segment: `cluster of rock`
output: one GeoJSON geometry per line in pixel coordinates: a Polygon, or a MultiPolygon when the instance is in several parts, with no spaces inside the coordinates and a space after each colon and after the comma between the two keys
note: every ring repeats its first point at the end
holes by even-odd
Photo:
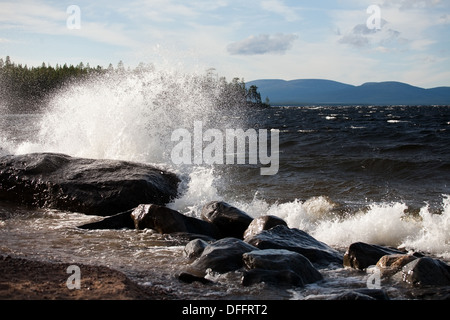
{"type": "Polygon", "coordinates": [[[212,201],[203,207],[200,219],[187,216],[164,206],[152,204],[142,204],[133,210],[117,214],[96,222],[80,226],[85,229],[124,228],[132,225],[139,230],[149,228],[162,234],[183,235],[189,234],[189,238],[194,239],[185,246],[185,255],[191,262],[189,269],[179,275],[179,279],[187,282],[198,281],[205,283],[209,281],[205,279],[208,270],[219,273],[225,273],[245,268],[243,275],[242,284],[246,286],[261,282],[270,283],[280,286],[301,286],[324,279],[317,269],[332,264],[342,265],[343,258],[340,253],[306,233],[298,229],[288,227],[285,221],[275,216],[263,216],[254,219],[241,210],[222,201],[212,201]]]}
{"type": "Polygon", "coordinates": [[[408,284],[415,287],[438,286],[450,286],[450,265],[441,260],[425,256],[421,253],[405,254],[405,252],[392,248],[384,247],[376,245],[359,242],[350,245],[344,256],[344,266],[361,270],[365,270],[372,266],[376,266],[380,272],[380,276],[384,278],[395,278],[408,284]]]}
{"type": "MultiPolygon", "coordinates": [[[[289,228],[284,220],[274,216],[262,216],[254,219],[239,209],[221,201],[212,201],[204,206],[200,218],[190,217],[164,206],[177,196],[179,180],[175,174],[148,165],[119,161],[82,159],[60,154],[41,153],[16,156],[0,157],[0,200],[23,204],[98,215],[106,217],[99,221],[79,226],[84,229],[113,229],[132,228],[140,230],[149,228],[162,234],[178,235],[190,240],[185,246],[184,251],[190,267],[179,275],[180,281],[208,283],[207,272],[225,273],[242,270],[242,285],[247,286],[262,282],[279,286],[293,286],[298,287],[323,280],[320,269],[346,266],[360,271],[376,265],[383,277],[396,277],[409,286],[450,286],[450,267],[445,262],[416,254],[410,255],[396,249],[358,242],[351,244],[344,255],[303,231],[295,228],[289,228]]],[[[384,291],[363,289],[344,293],[335,299],[387,299],[384,291]]]]}
{"type": "MultiPolygon", "coordinates": [[[[185,245],[184,252],[190,266],[178,276],[180,280],[188,283],[197,282],[206,284],[212,282],[207,278],[210,272],[222,274],[235,271],[242,271],[242,286],[248,286],[263,283],[280,287],[302,287],[308,284],[324,280],[320,270],[324,268],[339,268],[343,266],[362,271],[374,266],[380,270],[380,275],[384,280],[393,277],[408,286],[424,288],[430,286],[444,287],[450,285],[450,267],[443,261],[426,257],[419,253],[409,254],[393,248],[359,242],[351,244],[344,255],[303,231],[296,228],[289,228],[284,220],[270,215],[253,218],[239,209],[221,201],[212,201],[203,207],[200,219],[189,217],[166,207],[152,204],[140,205],[135,209],[80,227],[92,229],[100,228],[133,227],[137,229],[150,228],[162,234],[169,234],[191,240],[185,245]]],[[[380,289],[359,289],[338,294],[332,299],[388,299],[387,293],[380,289]]],[[[449,293],[448,287],[445,294],[449,293]]]]}
{"type": "Polygon", "coordinates": [[[317,264],[326,263],[324,259],[329,258],[328,263],[343,261],[337,252],[318,241],[296,229],[290,229],[282,219],[272,216],[264,216],[253,219],[241,211],[222,202],[211,202],[203,209],[202,216],[211,216],[210,208],[215,208],[213,215],[220,218],[220,212],[217,208],[227,208],[227,217],[236,224],[236,228],[230,231],[236,236],[232,236],[219,227],[224,238],[207,242],[201,239],[194,239],[186,245],[184,251],[186,256],[191,262],[189,270],[179,276],[181,280],[188,281],[199,281],[204,282],[204,278],[208,271],[223,273],[244,269],[242,280],[242,284],[246,286],[262,282],[284,286],[301,286],[324,279],[320,273],[313,264],[302,252],[306,254],[316,250],[318,254],[309,255],[317,264]],[[234,211],[234,220],[231,216],[230,211],[234,211]],[[244,230],[237,235],[236,230],[244,230]]]}

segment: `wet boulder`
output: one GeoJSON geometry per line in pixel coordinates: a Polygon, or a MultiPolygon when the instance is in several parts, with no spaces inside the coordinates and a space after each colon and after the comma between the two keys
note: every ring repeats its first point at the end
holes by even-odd
{"type": "Polygon", "coordinates": [[[124,212],[116,214],[112,216],[104,217],[100,220],[82,225],[78,226],[78,228],[91,230],[112,229],[134,229],[134,222],[131,216],[133,210],[129,210],[124,212]]]}
{"type": "Polygon", "coordinates": [[[326,267],[332,264],[342,264],[342,255],[337,251],[333,249],[324,243],[319,241],[305,232],[296,228],[292,228],[282,225],[278,225],[268,230],[265,230],[251,237],[246,238],[246,242],[260,249],[285,249],[299,253],[308,258],[315,267],[326,267]]]}
{"type": "Polygon", "coordinates": [[[204,249],[199,258],[197,259],[191,264],[190,269],[196,275],[200,274],[205,275],[208,268],[215,272],[224,273],[237,270],[243,267],[244,263],[242,258],[243,254],[258,249],[253,246],[239,239],[228,237],[216,241],[207,245],[204,249]]]}
{"type": "Polygon", "coordinates": [[[287,226],[287,223],[282,219],[278,217],[271,215],[266,215],[253,219],[253,220],[249,225],[245,231],[244,234],[244,240],[248,239],[262,231],[270,229],[278,225],[282,225],[287,226]]]}
{"type": "Polygon", "coordinates": [[[414,260],[418,258],[414,256],[407,254],[394,254],[390,255],[385,255],[377,262],[376,266],[380,271],[382,275],[388,277],[393,275],[402,269],[402,267],[414,260]]]}
{"type": "Polygon", "coordinates": [[[204,249],[208,246],[207,242],[201,239],[194,239],[189,242],[189,244],[188,242],[184,248],[184,254],[189,260],[193,260],[199,257],[203,253],[204,249]]]}
{"type": "Polygon", "coordinates": [[[274,285],[280,287],[303,287],[305,284],[301,276],[289,269],[281,270],[252,269],[247,271],[244,271],[242,279],[242,286],[250,286],[255,284],[264,283],[274,285]]]}
{"type": "Polygon", "coordinates": [[[175,210],[163,206],[152,204],[141,204],[132,211],[131,215],[136,229],[140,230],[148,228],[156,231],[162,234],[183,233],[183,232],[188,233],[204,235],[214,238],[217,238],[217,231],[214,225],[202,220],[184,215],[175,210]]]}
{"type": "Polygon", "coordinates": [[[54,153],[34,153],[21,155],[11,155],[0,157],[0,200],[21,204],[69,211],[102,216],[109,216],[132,209],[143,203],[150,203],[163,205],[168,203],[177,196],[179,179],[175,174],[151,165],[115,160],[100,160],[71,157],[67,155],[54,153]]]}
{"type": "Polygon", "coordinates": [[[427,257],[422,257],[415,260],[405,265],[402,269],[402,280],[410,285],[418,287],[427,286],[450,286],[450,266],[444,262],[440,260],[427,257]]]}
{"type": "Polygon", "coordinates": [[[319,281],[323,279],[321,274],[311,263],[307,258],[297,252],[281,249],[266,249],[248,252],[243,254],[244,266],[251,271],[244,274],[242,282],[245,285],[253,284],[259,282],[269,283],[280,286],[290,285],[293,286],[301,286],[319,281]]]}
{"type": "Polygon", "coordinates": [[[343,264],[344,266],[356,269],[363,270],[370,266],[375,265],[382,257],[386,255],[399,254],[404,254],[404,252],[395,249],[377,245],[369,244],[361,242],[357,242],[351,244],[344,255],[343,264]]]}
{"type": "Polygon", "coordinates": [[[212,201],[205,205],[202,209],[201,215],[202,219],[215,225],[221,234],[221,238],[230,237],[241,239],[243,239],[243,234],[251,222],[254,219],[239,209],[227,203],[220,201],[212,201]]]}

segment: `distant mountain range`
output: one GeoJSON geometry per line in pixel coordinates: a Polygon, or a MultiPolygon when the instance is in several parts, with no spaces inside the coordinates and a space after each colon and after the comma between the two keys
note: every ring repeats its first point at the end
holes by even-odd
{"type": "Polygon", "coordinates": [[[289,81],[264,79],[252,81],[246,83],[247,88],[252,85],[257,86],[263,100],[268,97],[271,105],[339,105],[343,104],[348,105],[445,105],[450,105],[450,87],[441,87],[426,89],[399,82],[370,82],[357,86],[329,80],[317,79],[302,79],[289,81]]]}

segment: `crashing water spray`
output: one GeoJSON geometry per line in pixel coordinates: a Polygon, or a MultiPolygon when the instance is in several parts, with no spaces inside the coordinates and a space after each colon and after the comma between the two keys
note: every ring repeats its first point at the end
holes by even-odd
{"type": "Polygon", "coordinates": [[[245,96],[242,92],[242,84],[227,83],[224,78],[219,78],[207,73],[186,73],[168,68],[162,71],[151,68],[143,70],[112,72],[87,78],[69,85],[54,94],[40,121],[40,128],[34,139],[20,143],[12,153],[19,154],[38,152],[52,152],[61,153],[76,157],[121,160],[155,164],[178,173],[184,182],[181,186],[184,190],[179,191],[186,196],[176,203],[184,205],[176,209],[184,210],[201,199],[220,198],[214,185],[220,183],[220,176],[206,163],[185,166],[174,163],[171,154],[175,144],[171,139],[172,134],[181,128],[194,128],[195,123],[201,122],[206,131],[211,128],[225,132],[226,128],[239,128],[246,124],[245,96]],[[211,184],[209,188],[204,189],[205,173],[210,176],[211,184]]]}
{"type": "Polygon", "coordinates": [[[143,72],[108,73],[71,85],[56,93],[41,121],[41,127],[36,141],[23,143],[18,148],[16,153],[23,153],[35,151],[58,152],[80,157],[117,159],[144,162],[165,162],[170,152],[167,148],[171,132],[179,127],[192,126],[194,121],[212,122],[216,125],[225,110],[219,110],[217,103],[222,84],[204,75],[150,70],[143,72]]]}

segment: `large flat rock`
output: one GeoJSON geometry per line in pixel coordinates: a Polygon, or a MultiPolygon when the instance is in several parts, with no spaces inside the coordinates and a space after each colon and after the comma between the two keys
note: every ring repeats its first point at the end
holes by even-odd
{"type": "Polygon", "coordinates": [[[0,201],[5,201],[46,208],[50,208],[103,216],[113,215],[136,207],[140,204],[147,203],[162,205],[166,204],[177,196],[179,179],[175,174],[150,165],[116,160],[100,160],[71,157],[63,154],[49,153],[33,153],[22,155],[11,155],[0,157],[0,201]]]}

